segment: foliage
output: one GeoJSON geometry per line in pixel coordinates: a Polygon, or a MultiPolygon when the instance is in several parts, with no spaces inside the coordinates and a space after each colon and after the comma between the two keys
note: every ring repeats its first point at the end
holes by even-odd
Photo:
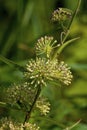
{"type": "Polygon", "coordinates": [[[0,104],[1,118],[1,122],[3,125],[6,124],[5,126],[1,126],[1,128],[7,126],[10,128],[3,128],[6,129],[28,129],[39,130],[38,123],[40,126],[41,130],[52,129],[52,130],[71,129],[75,130],[82,129],[87,129],[86,120],[87,111],[86,113],[87,102],[86,97],[87,91],[85,87],[86,85],[86,79],[87,75],[85,70],[87,69],[86,64],[86,49],[87,45],[83,43],[87,42],[86,35],[87,31],[85,30],[86,24],[83,15],[79,15],[83,21],[79,21],[76,18],[72,26],[73,19],[77,12],[77,8],[74,13],[70,9],[70,5],[72,9],[76,3],[69,4],[69,2],[64,1],[65,5],[69,6],[69,9],[64,8],[60,8],[53,12],[51,20],[55,23],[53,24],[49,21],[52,10],[53,11],[56,1],[50,1],[52,2],[41,0],[34,1],[29,1],[19,0],[17,3],[13,0],[8,2],[5,0],[1,2],[2,11],[6,8],[6,16],[2,15],[5,18],[1,18],[0,27],[1,25],[0,38],[0,45],[1,53],[0,59],[12,67],[9,67],[1,62],[0,67],[0,85],[1,83],[0,92],[1,97],[0,104]],[[63,87],[63,86],[71,84],[72,78],[72,74],[69,67],[60,59],[65,59],[67,63],[69,63],[73,70],[74,78],[71,87],[63,87]],[[77,35],[79,32],[79,36],[83,36],[79,41],[77,35]],[[5,57],[15,60],[17,63],[7,59],[5,57]],[[69,36],[69,31],[71,27],[72,30],[69,36]],[[41,36],[41,37],[36,43],[36,39],[41,36]],[[72,45],[71,42],[75,42],[77,44],[72,45]],[[7,116],[7,118],[2,118],[3,116],[7,116]],[[9,114],[12,119],[9,119],[9,114]],[[30,61],[26,63],[27,59],[30,61]],[[7,113],[3,114],[5,110],[7,113]],[[49,7],[45,6],[49,4],[49,7]],[[77,38],[71,38],[75,36],[77,38]],[[69,45],[66,49],[64,48],[69,45]],[[38,4],[38,7],[35,5],[38,4]],[[49,104],[48,99],[50,102],[49,104]],[[45,119],[44,114],[46,117],[45,119]]]}

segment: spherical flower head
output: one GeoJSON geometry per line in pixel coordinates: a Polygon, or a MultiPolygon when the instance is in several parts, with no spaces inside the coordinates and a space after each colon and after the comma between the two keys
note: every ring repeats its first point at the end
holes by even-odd
{"type": "Polygon", "coordinates": [[[21,129],[20,125],[15,122],[14,122],[10,119],[6,118],[2,118],[0,121],[0,130],[24,130],[22,129],[21,129]]]}
{"type": "Polygon", "coordinates": [[[10,105],[18,104],[24,109],[29,109],[34,99],[34,97],[36,93],[36,89],[32,89],[31,85],[28,83],[26,82],[22,84],[15,84],[13,85],[7,89],[7,102],[10,103],[12,104],[10,105]]]}
{"type": "Polygon", "coordinates": [[[25,123],[24,128],[27,130],[40,130],[40,127],[35,124],[29,123],[25,123]]]}
{"type": "Polygon", "coordinates": [[[28,83],[28,80],[31,84],[35,86],[35,87],[39,85],[44,86],[48,85],[47,84],[47,81],[49,80],[53,80],[57,79],[55,80],[60,81],[65,84],[68,85],[70,84],[72,79],[72,75],[70,71],[70,68],[65,64],[63,63],[65,62],[58,62],[58,60],[49,60],[48,58],[48,60],[41,58],[36,58],[36,60],[30,60],[28,64],[26,66],[26,72],[24,72],[25,78],[26,78],[28,83]]]}
{"type": "Polygon", "coordinates": [[[60,81],[66,85],[72,84],[71,83],[73,77],[72,74],[70,70],[70,66],[69,68],[68,65],[63,62],[65,61],[62,61],[58,63],[58,61],[56,67],[55,65],[56,73],[54,70],[52,76],[53,77],[56,79],[60,79],[58,80],[60,81]]]}
{"type": "Polygon", "coordinates": [[[50,109],[50,104],[47,100],[47,99],[42,97],[41,99],[41,97],[37,100],[36,105],[36,107],[39,108],[39,109],[41,113],[41,114],[46,115],[49,113],[50,109]]]}
{"type": "Polygon", "coordinates": [[[42,58],[36,58],[36,60],[30,60],[26,66],[26,71],[24,72],[25,80],[26,78],[28,83],[28,81],[33,85],[35,86],[33,87],[37,87],[39,85],[44,86],[42,85],[46,86],[47,79],[49,79],[49,72],[50,74],[49,70],[50,72],[49,67],[50,63],[48,66],[48,61],[47,63],[46,59],[42,58]]]}
{"type": "Polygon", "coordinates": [[[39,55],[45,54],[47,58],[49,58],[52,51],[53,47],[57,42],[58,41],[54,40],[52,36],[44,36],[46,37],[41,37],[36,44],[35,50],[36,48],[36,54],[39,55]]]}
{"type": "Polygon", "coordinates": [[[68,9],[64,8],[59,8],[53,12],[52,15],[52,21],[57,22],[55,21],[62,22],[63,22],[67,20],[71,19],[72,15],[72,11],[68,9]]]}
{"type": "Polygon", "coordinates": [[[41,128],[35,124],[29,123],[25,123],[24,125],[20,123],[14,122],[13,120],[6,118],[4,118],[0,120],[0,130],[24,130],[24,128],[27,130],[38,130],[41,128]]]}

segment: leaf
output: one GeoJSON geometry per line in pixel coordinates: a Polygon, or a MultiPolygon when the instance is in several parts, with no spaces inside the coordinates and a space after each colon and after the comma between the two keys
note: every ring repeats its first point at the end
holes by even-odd
{"type": "Polygon", "coordinates": [[[79,39],[81,37],[76,37],[78,38],[74,38],[72,39],[67,41],[60,46],[57,52],[59,53],[57,54],[60,54],[66,46],[75,41],[79,39]]]}
{"type": "MultiPolygon", "coordinates": [[[[48,117],[38,116],[37,118],[41,120],[45,120],[45,121],[49,122],[54,125],[54,124],[59,128],[62,130],[64,130],[62,129],[66,126],[65,125],[55,120],[48,117]]],[[[33,118],[35,118],[34,116],[33,118]]]]}
{"type": "Polygon", "coordinates": [[[76,123],[71,126],[64,129],[65,130],[70,130],[74,128],[75,127],[80,123],[81,119],[80,120],[76,122],[76,123]]]}
{"type": "Polygon", "coordinates": [[[6,58],[1,55],[0,56],[0,60],[9,65],[10,66],[15,66],[13,67],[17,68],[22,71],[25,71],[25,68],[22,66],[21,66],[18,64],[14,62],[13,61],[6,58]]]}
{"type": "Polygon", "coordinates": [[[20,110],[20,108],[17,104],[13,105],[9,104],[10,103],[0,102],[0,107],[11,108],[11,109],[20,110]]]}

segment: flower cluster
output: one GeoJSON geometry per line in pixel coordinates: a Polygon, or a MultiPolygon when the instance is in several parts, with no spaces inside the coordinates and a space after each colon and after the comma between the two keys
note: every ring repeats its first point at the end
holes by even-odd
{"type": "Polygon", "coordinates": [[[72,11],[68,9],[64,8],[59,8],[53,12],[52,17],[52,21],[64,22],[65,21],[71,19],[72,13],[72,11]]]}
{"type": "Polygon", "coordinates": [[[35,124],[27,123],[25,123],[24,128],[26,128],[26,130],[40,130],[40,127],[35,124]]]}
{"type": "MultiPolygon", "coordinates": [[[[68,21],[72,16],[72,11],[68,9],[63,8],[59,8],[53,12],[52,17],[52,21],[54,22],[58,22],[61,28],[59,32],[60,38],[59,40],[55,40],[52,36],[48,36],[42,37],[37,41],[35,48],[36,53],[36,57],[35,60],[33,59],[30,60],[26,65],[23,72],[24,76],[24,79],[21,84],[15,84],[7,89],[7,98],[6,103],[11,105],[10,106],[13,108],[17,108],[25,113],[25,118],[23,123],[18,123],[13,121],[13,120],[5,118],[1,119],[0,124],[0,130],[39,130],[40,128],[35,124],[29,123],[33,120],[31,120],[31,115],[33,111],[35,109],[40,111],[41,113],[42,114],[46,116],[49,113],[50,109],[50,104],[47,100],[46,98],[41,97],[40,93],[43,87],[43,86],[47,86],[47,83],[52,84],[54,80],[54,82],[61,83],[65,85],[69,85],[71,82],[73,77],[69,67],[63,61],[59,61],[57,58],[58,51],[61,52],[61,51],[66,45],[66,43],[63,47],[62,44],[63,42],[64,44],[68,35],[68,31],[67,29],[69,29],[72,22],[72,19],[71,21],[68,28],[67,28],[63,25],[67,25],[68,23],[67,19],[68,21]],[[58,41],[61,42],[58,45],[58,41]]],[[[22,67],[12,62],[10,63],[12,63],[16,66],[21,68],[22,67]]],[[[73,41],[73,40],[74,39],[70,40],[73,41]]]]}
{"type": "Polygon", "coordinates": [[[46,86],[46,82],[47,84],[46,80],[49,79],[49,66],[47,65],[49,65],[47,61],[46,63],[46,59],[40,58],[36,58],[36,60],[30,60],[26,66],[26,70],[24,74],[26,79],[27,79],[27,81],[31,82],[31,84],[35,85],[36,88],[37,85],[41,85],[42,87],[42,85],[46,86]]]}
{"type": "Polygon", "coordinates": [[[50,109],[50,104],[47,100],[46,98],[42,98],[40,97],[36,103],[36,107],[40,109],[41,114],[46,115],[49,113],[50,109]]]}
{"type": "Polygon", "coordinates": [[[57,42],[58,41],[54,40],[52,36],[44,36],[46,37],[41,37],[36,44],[36,48],[35,46],[36,50],[36,54],[38,55],[45,54],[47,58],[49,58],[52,51],[53,47],[57,42]]]}
{"type": "Polygon", "coordinates": [[[14,105],[16,103],[21,107],[26,109],[30,109],[29,108],[31,105],[34,99],[34,97],[36,93],[36,89],[32,89],[31,85],[29,83],[25,82],[26,83],[15,85],[17,84],[15,84],[7,89],[7,98],[8,102],[12,102],[10,103],[14,105]]]}
{"type": "Polygon", "coordinates": [[[0,130],[24,130],[24,128],[27,130],[38,130],[41,128],[36,125],[37,124],[25,123],[24,125],[20,123],[17,123],[13,121],[12,120],[7,118],[3,118],[2,120],[1,118],[0,125],[0,130]]]}
{"type": "Polygon", "coordinates": [[[72,79],[72,75],[70,71],[70,68],[68,67],[67,66],[64,62],[59,62],[56,60],[52,60],[52,61],[48,59],[48,60],[41,58],[36,58],[36,60],[30,60],[28,64],[26,66],[26,70],[28,70],[24,73],[25,77],[27,80],[28,81],[33,85],[36,87],[36,86],[40,85],[44,86],[42,85],[46,86],[48,80],[58,79],[56,80],[59,81],[60,81],[65,84],[68,85],[70,84],[72,79]]]}
{"type": "MultiPolygon", "coordinates": [[[[19,130],[20,125],[16,123],[15,123],[10,119],[4,118],[0,120],[0,130],[19,130]]],[[[21,128],[20,130],[22,130],[21,128]]]]}
{"type": "Polygon", "coordinates": [[[66,66],[68,65],[63,62],[65,61],[60,61],[62,62],[57,63],[57,66],[55,66],[56,72],[54,71],[52,75],[52,77],[56,78],[54,79],[59,79],[60,81],[66,85],[72,84],[71,83],[73,77],[72,74],[70,70],[70,67],[66,66]]]}

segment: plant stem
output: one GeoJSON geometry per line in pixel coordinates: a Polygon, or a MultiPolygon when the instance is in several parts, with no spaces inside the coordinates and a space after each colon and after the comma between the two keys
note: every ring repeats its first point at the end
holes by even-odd
{"type": "MultiPolygon", "coordinates": [[[[79,9],[81,2],[81,0],[78,0],[77,6],[74,12],[71,20],[67,28],[67,31],[65,36],[63,40],[62,41],[62,45],[61,46],[64,44],[69,34],[72,23],[79,9]]],[[[55,50],[55,51],[52,57],[52,60],[55,59],[55,58],[57,55],[59,48],[58,46],[55,50]]]]}
{"type": "Polygon", "coordinates": [[[2,56],[1,54],[0,56],[0,60],[10,66],[15,66],[13,67],[20,69],[18,70],[25,72],[23,71],[27,71],[24,67],[16,63],[11,60],[7,59],[7,58],[2,56]]]}
{"type": "Polygon", "coordinates": [[[41,90],[41,86],[38,86],[38,89],[35,97],[33,102],[29,111],[27,111],[23,124],[23,125],[27,122],[29,121],[32,111],[38,98],[40,94],[41,90]]]}
{"type": "Polygon", "coordinates": [[[67,31],[65,36],[62,42],[62,45],[64,43],[68,35],[73,21],[78,12],[81,2],[81,0],[78,0],[77,6],[74,12],[71,20],[67,28],[67,31]]]}

